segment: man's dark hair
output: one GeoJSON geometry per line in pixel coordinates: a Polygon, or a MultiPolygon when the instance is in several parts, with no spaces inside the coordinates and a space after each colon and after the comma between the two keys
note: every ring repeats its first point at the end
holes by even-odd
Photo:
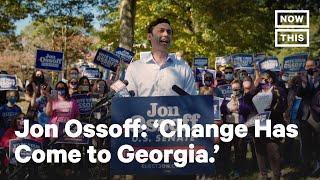
{"type": "Polygon", "coordinates": [[[170,26],[170,23],[168,19],[162,18],[160,18],[156,20],[151,22],[147,28],[147,33],[152,33],[154,27],[158,25],[158,24],[165,23],[169,24],[170,26]]]}

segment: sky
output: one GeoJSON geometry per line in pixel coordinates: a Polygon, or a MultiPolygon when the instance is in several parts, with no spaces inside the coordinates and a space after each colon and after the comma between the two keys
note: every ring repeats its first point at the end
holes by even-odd
{"type": "MultiPolygon", "coordinates": [[[[26,18],[15,22],[16,27],[15,32],[16,35],[20,35],[21,32],[24,28],[32,23],[32,19],[31,16],[29,16],[26,18]]],[[[100,30],[101,28],[99,23],[97,19],[95,18],[93,22],[93,24],[94,28],[100,30]]]]}

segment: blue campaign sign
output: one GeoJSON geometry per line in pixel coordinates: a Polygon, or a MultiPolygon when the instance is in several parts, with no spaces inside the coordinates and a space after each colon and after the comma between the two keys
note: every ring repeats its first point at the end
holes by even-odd
{"type": "MultiPolygon", "coordinates": [[[[66,135],[65,135],[60,139],[56,142],[58,143],[69,144],[83,144],[88,145],[89,143],[89,138],[85,137],[82,133],[81,135],[75,138],[70,137],[66,135]]],[[[58,133],[59,137],[62,136],[65,131],[65,127],[66,123],[64,122],[60,122],[59,125],[58,129],[58,133]]],[[[72,132],[76,132],[77,130],[76,126],[75,128],[70,131],[72,132]]],[[[82,126],[83,126],[88,123],[83,123],[82,121],[82,126]]]]}
{"type": "Polygon", "coordinates": [[[259,54],[255,54],[254,58],[254,62],[256,62],[260,60],[262,60],[268,56],[264,53],[257,53],[259,54]]]}
{"type": "Polygon", "coordinates": [[[253,54],[239,53],[240,54],[236,54],[232,55],[232,60],[234,68],[237,69],[244,67],[252,67],[253,59],[253,54]]]}
{"type": "Polygon", "coordinates": [[[81,65],[79,68],[79,73],[83,73],[85,70],[85,69],[90,67],[91,66],[84,64],[86,65],[81,65]]]}
{"type": "Polygon", "coordinates": [[[0,91],[7,90],[17,90],[17,85],[16,87],[17,81],[16,76],[14,75],[0,74],[0,91]]]}
{"type": "Polygon", "coordinates": [[[100,75],[99,69],[97,68],[85,68],[84,73],[83,71],[83,76],[89,77],[87,78],[89,79],[99,79],[100,75]]]}
{"type": "Polygon", "coordinates": [[[247,127],[254,127],[256,122],[256,121],[260,121],[260,125],[262,126],[266,126],[266,120],[269,119],[271,113],[270,111],[266,111],[256,115],[248,120],[244,123],[247,127]]]}
{"type": "Polygon", "coordinates": [[[194,60],[194,66],[197,66],[195,67],[200,66],[207,66],[208,68],[209,61],[207,57],[196,57],[192,60],[194,60]]]}
{"type": "MultiPolygon", "coordinates": [[[[161,135],[158,128],[154,127],[155,120],[160,124],[165,120],[171,119],[173,123],[182,118],[183,123],[188,123],[191,129],[193,125],[200,124],[203,126],[214,123],[213,104],[213,100],[212,96],[163,96],[159,97],[139,97],[117,98],[113,99],[112,106],[112,124],[124,124],[125,120],[130,119],[135,120],[140,119],[142,124],[146,124],[148,128],[144,131],[148,134],[146,138],[138,137],[124,137],[124,134],[118,138],[111,138],[111,166],[110,168],[111,174],[130,174],[153,175],[172,175],[195,174],[215,174],[215,167],[213,163],[187,163],[185,167],[179,168],[174,165],[174,160],[171,155],[169,163],[165,163],[162,161],[156,164],[152,163],[149,159],[147,162],[140,164],[134,159],[132,162],[125,164],[118,160],[117,154],[119,147],[125,144],[132,146],[134,150],[143,149],[149,151],[154,149],[163,150],[173,149],[174,151],[178,149],[189,149],[189,144],[194,144],[195,148],[193,149],[205,149],[210,157],[214,157],[213,148],[213,137],[204,138],[182,137],[178,137],[175,135],[170,138],[166,138],[161,135]]],[[[123,151],[125,158],[128,151],[123,151]]],[[[172,130],[173,126],[166,126],[172,130]]]]}
{"type": "Polygon", "coordinates": [[[266,71],[267,70],[276,71],[280,71],[280,65],[277,57],[269,57],[271,58],[266,58],[262,60],[258,61],[258,65],[260,72],[266,71]]]}
{"type": "Polygon", "coordinates": [[[130,64],[134,56],[134,52],[128,50],[120,47],[119,46],[116,50],[115,55],[118,55],[120,58],[120,60],[128,64],[130,64]]]}
{"type": "Polygon", "coordinates": [[[54,51],[40,50],[38,48],[36,55],[36,61],[35,68],[38,69],[56,71],[62,71],[63,67],[64,60],[64,56],[63,52],[54,51]]]}
{"type": "Polygon", "coordinates": [[[232,89],[230,84],[226,84],[224,85],[220,85],[216,88],[219,88],[221,91],[224,97],[231,97],[232,93],[232,89]]]}
{"type": "Polygon", "coordinates": [[[22,150],[20,153],[21,158],[23,158],[23,159],[28,156],[32,157],[31,156],[32,152],[36,150],[37,149],[43,149],[43,147],[42,142],[36,141],[37,140],[27,139],[11,139],[9,142],[9,158],[10,164],[17,165],[17,161],[15,157],[15,151],[18,146],[22,145],[26,145],[30,147],[31,151],[26,151],[22,150]]]}
{"type": "Polygon", "coordinates": [[[282,67],[284,72],[298,72],[305,71],[305,68],[304,68],[306,60],[308,59],[308,54],[306,53],[298,53],[300,54],[295,54],[288,56],[284,57],[283,61],[283,65],[282,67]]]}
{"type": "Polygon", "coordinates": [[[83,94],[76,94],[72,96],[77,102],[79,107],[80,113],[81,114],[85,114],[89,113],[92,109],[94,105],[99,97],[99,94],[89,94],[91,95],[83,94]]]}
{"type": "Polygon", "coordinates": [[[117,56],[107,51],[100,48],[99,48],[93,62],[96,64],[101,66],[112,71],[116,72],[117,70],[117,64],[118,66],[120,62],[120,58],[117,56]]]}
{"type": "Polygon", "coordinates": [[[220,108],[221,104],[221,98],[215,97],[214,98],[213,102],[214,108],[214,120],[221,120],[221,112],[220,108]]]}

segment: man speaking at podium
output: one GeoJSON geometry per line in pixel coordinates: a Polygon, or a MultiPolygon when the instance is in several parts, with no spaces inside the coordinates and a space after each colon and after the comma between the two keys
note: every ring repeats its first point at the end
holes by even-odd
{"type": "Polygon", "coordinates": [[[196,95],[196,89],[194,77],[191,68],[186,64],[182,61],[177,60],[173,57],[169,57],[168,50],[170,46],[173,34],[173,31],[170,25],[169,20],[165,19],[158,19],[150,23],[147,30],[147,39],[151,42],[152,48],[151,53],[146,57],[137,61],[131,63],[128,68],[126,72],[125,78],[129,83],[127,88],[134,91],[136,96],[174,96],[179,95],[171,89],[174,84],[178,86],[188,93],[192,95],[196,95]]]}
{"type": "MultiPolygon", "coordinates": [[[[149,96],[179,96],[176,92],[172,90],[173,85],[176,85],[191,95],[196,95],[196,89],[194,77],[191,68],[185,63],[169,56],[168,50],[171,43],[173,32],[169,20],[160,18],[150,23],[147,29],[147,39],[151,42],[152,48],[151,52],[148,56],[130,64],[126,72],[125,78],[129,83],[127,87],[128,91],[133,90],[136,96],[144,97],[149,96]]],[[[187,176],[142,176],[140,175],[135,177],[136,180],[166,180],[177,179],[192,180],[196,178],[193,175],[187,176]]]]}

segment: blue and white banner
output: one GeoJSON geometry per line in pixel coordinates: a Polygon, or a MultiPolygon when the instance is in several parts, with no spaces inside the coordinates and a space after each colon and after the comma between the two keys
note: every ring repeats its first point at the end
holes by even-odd
{"type": "Polygon", "coordinates": [[[37,140],[27,139],[11,139],[9,142],[9,158],[10,164],[17,165],[17,161],[15,157],[15,152],[17,147],[21,145],[26,145],[30,147],[31,151],[27,151],[23,150],[20,152],[20,157],[24,159],[24,158],[28,156],[31,157],[33,151],[37,150],[38,149],[43,149],[43,147],[42,142],[36,141],[37,140]]]}
{"type": "Polygon", "coordinates": [[[17,90],[17,77],[14,75],[0,74],[0,91],[9,90],[17,90]]]}
{"type": "Polygon", "coordinates": [[[256,62],[262,60],[267,57],[267,55],[263,53],[257,53],[259,54],[255,54],[254,58],[254,62],[256,62]]]}
{"type": "Polygon", "coordinates": [[[280,65],[277,57],[269,57],[271,58],[266,58],[262,60],[258,61],[258,65],[260,72],[266,71],[267,70],[276,71],[280,71],[280,65]]]}
{"type": "Polygon", "coordinates": [[[86,70],[84,69],[91,67],[89,65],[85,64],[86,65],[81,65],[78,70],[79,70],[80,75],[81,74],[86,70]]]}
{"type": "Polygon", "coordinates": [[[214,163],[187,163],[185,167],[179,168],[174,165],[174,160],[170,158],[169,163],[160,162],[155,164],[148,160],[147,162],[141,164],[134,159],[132,162],[125,164],[119,161],[117,154],[119,147],[125,144],[131,145],[135,150],[142,149],[149,151],[154,149],[163,150],[173,149],[174,151],[178,149],[189,149],[189,144],[194,144],[195,152],[199,149],[205,149],[210,157],[214,157],[213,148],[213,135],[207,138],[179,137],[175,136],[168,138],[163,137],[159,131],[154,125],[155,121],[160,123],[169,119],[175,122],[180,119],[191,127],[196,124],[200,124],[203,126],[214,123],[213,104],[213,100],[212,96],[170,96],[168,97],[162,96],[160,97],[139,97],[117,98],[113,99],[112,106],[112,124],[124,124],[125,120],[130,119],[135,120],[140,119],[142,124],[146,124],[148,128],[144,131],[148,134],[146,138],[129,136],[131,137],[126,138],[123,133],[119,138],[111,138],[111,165],[110,170],[112,175],[132,174],[145,175],[176,175],[199,174],[215,174],[215,167],[214,163]],[[195,106],[196,103],[200,106],[195,106]]]}
{"type": "Polygon", "coordinates": [[[269,119],[271,112],[269,111],[268,111],[258,114],[255,116],[246,121],[245,124],[248,127],[254,127],[256,122],[256,121],[260,121],[260,125],[262,126],[266,126],[266,120],[269,119]]]}
{"type": "Polygon", "coordinates": [[[230,84],[226,84],[224,85],[218,85],[220,86],[216,87],[220,89],[222,93],[225,98],[227,97],[227,98],[231,97],[232,93],[232,89],[230,84]]]}
{"type": "Polygon", "coordinates": [[[232,55],[232,60],[234,69],[238,69],[244,67],[252,67],[253,59],[253,54],[239,53],[240,54],[236,54],[232,55]]]}
{"type": "Polygon", "coordinates": [[[72,96],[77,102],[79,107],[80,114],[85,114],[89,113],[92,109],[94,105],[99,97],[99,94],[89,94],[91,95],[83,94],[76,94],[72,96]]]}
{"type": "Polygon", "coordinates": [[[117,70],[117,66],[118,66],[120,62],[120,58],[112,53],[109,52],[100,48],[99,48],[93,62],[94,63],[112,71],[116,72],[117,70]]]}
{"type": "Polygon", "coordinates": [[[306,60],[308,59],[308,54],[306,53],[298,53],[300,54],[295,54],[284,57],[283,61],[283,65],[282,67],[284,72],[300,72],[305,71],[305,68],[304,68],[306,60]]]}
{"type": "Polygon", "coordinates": [[[35,68],[38,69],[56,71],[62,71],[63,67],[64,60],[64,56],[63,52],[54,51],[40,50],[38,49],[36,53],[36,61],[35,68]]]}
{"type": "Polygon", "coordinates": [[[220,57],[216,57],[215,60],[215,68],[218,68],[218,66],[224,66],[230,62],[231,60],[231,55],[225,55],[227,56],[220,57]]]}
{"type": "Polygon", "coordinates": [[[99,69],[97,68],[85,68],[84,73],[83,71],[83,76],[89,77],[87,78],[89,79],[99,79],[100,75],[99,69]]]}
{"type": "MultiPolygon", "coordinates": [[[[60,139],[56,142],[58,143],[69,144],[82,144],[86,145],[90,144],[90,139],[86,137],[82,134],[81,135],[75,138],[70,137],[66,135],[65,135],[60,139]]],[[[65,127],[66,123],[64,122],[60,122],[59,125],[58,130],[58,134],[60,138],[64,133],[65,131],[65,127]]],[[[71,132],[75,132],[77,131],[77,127],[75,126],[71,131],[71,132]]],[[[83,123],[82,121],[82,126],[83,126],[88,123],[83,123]]],[[[82,128],[83,130],[83,127],[82,128]]]]}
{"type": "Polygon", "coordinates": [[[118,47],[115,52],[115,55],[118,55],[121,61],[125,62],[126,64],[130,64],[133,59],[134,55],[134,52],[128,50],[120,47],[118,47]]]}
{"type": "Polygon", "coordinates": [[[200,66],[204,66],[208,67],[209,63],[209,59],[206,57],[195,57],[194,59],[193,57],[194,62],[194,66],[199,67],[200,66]]]}

